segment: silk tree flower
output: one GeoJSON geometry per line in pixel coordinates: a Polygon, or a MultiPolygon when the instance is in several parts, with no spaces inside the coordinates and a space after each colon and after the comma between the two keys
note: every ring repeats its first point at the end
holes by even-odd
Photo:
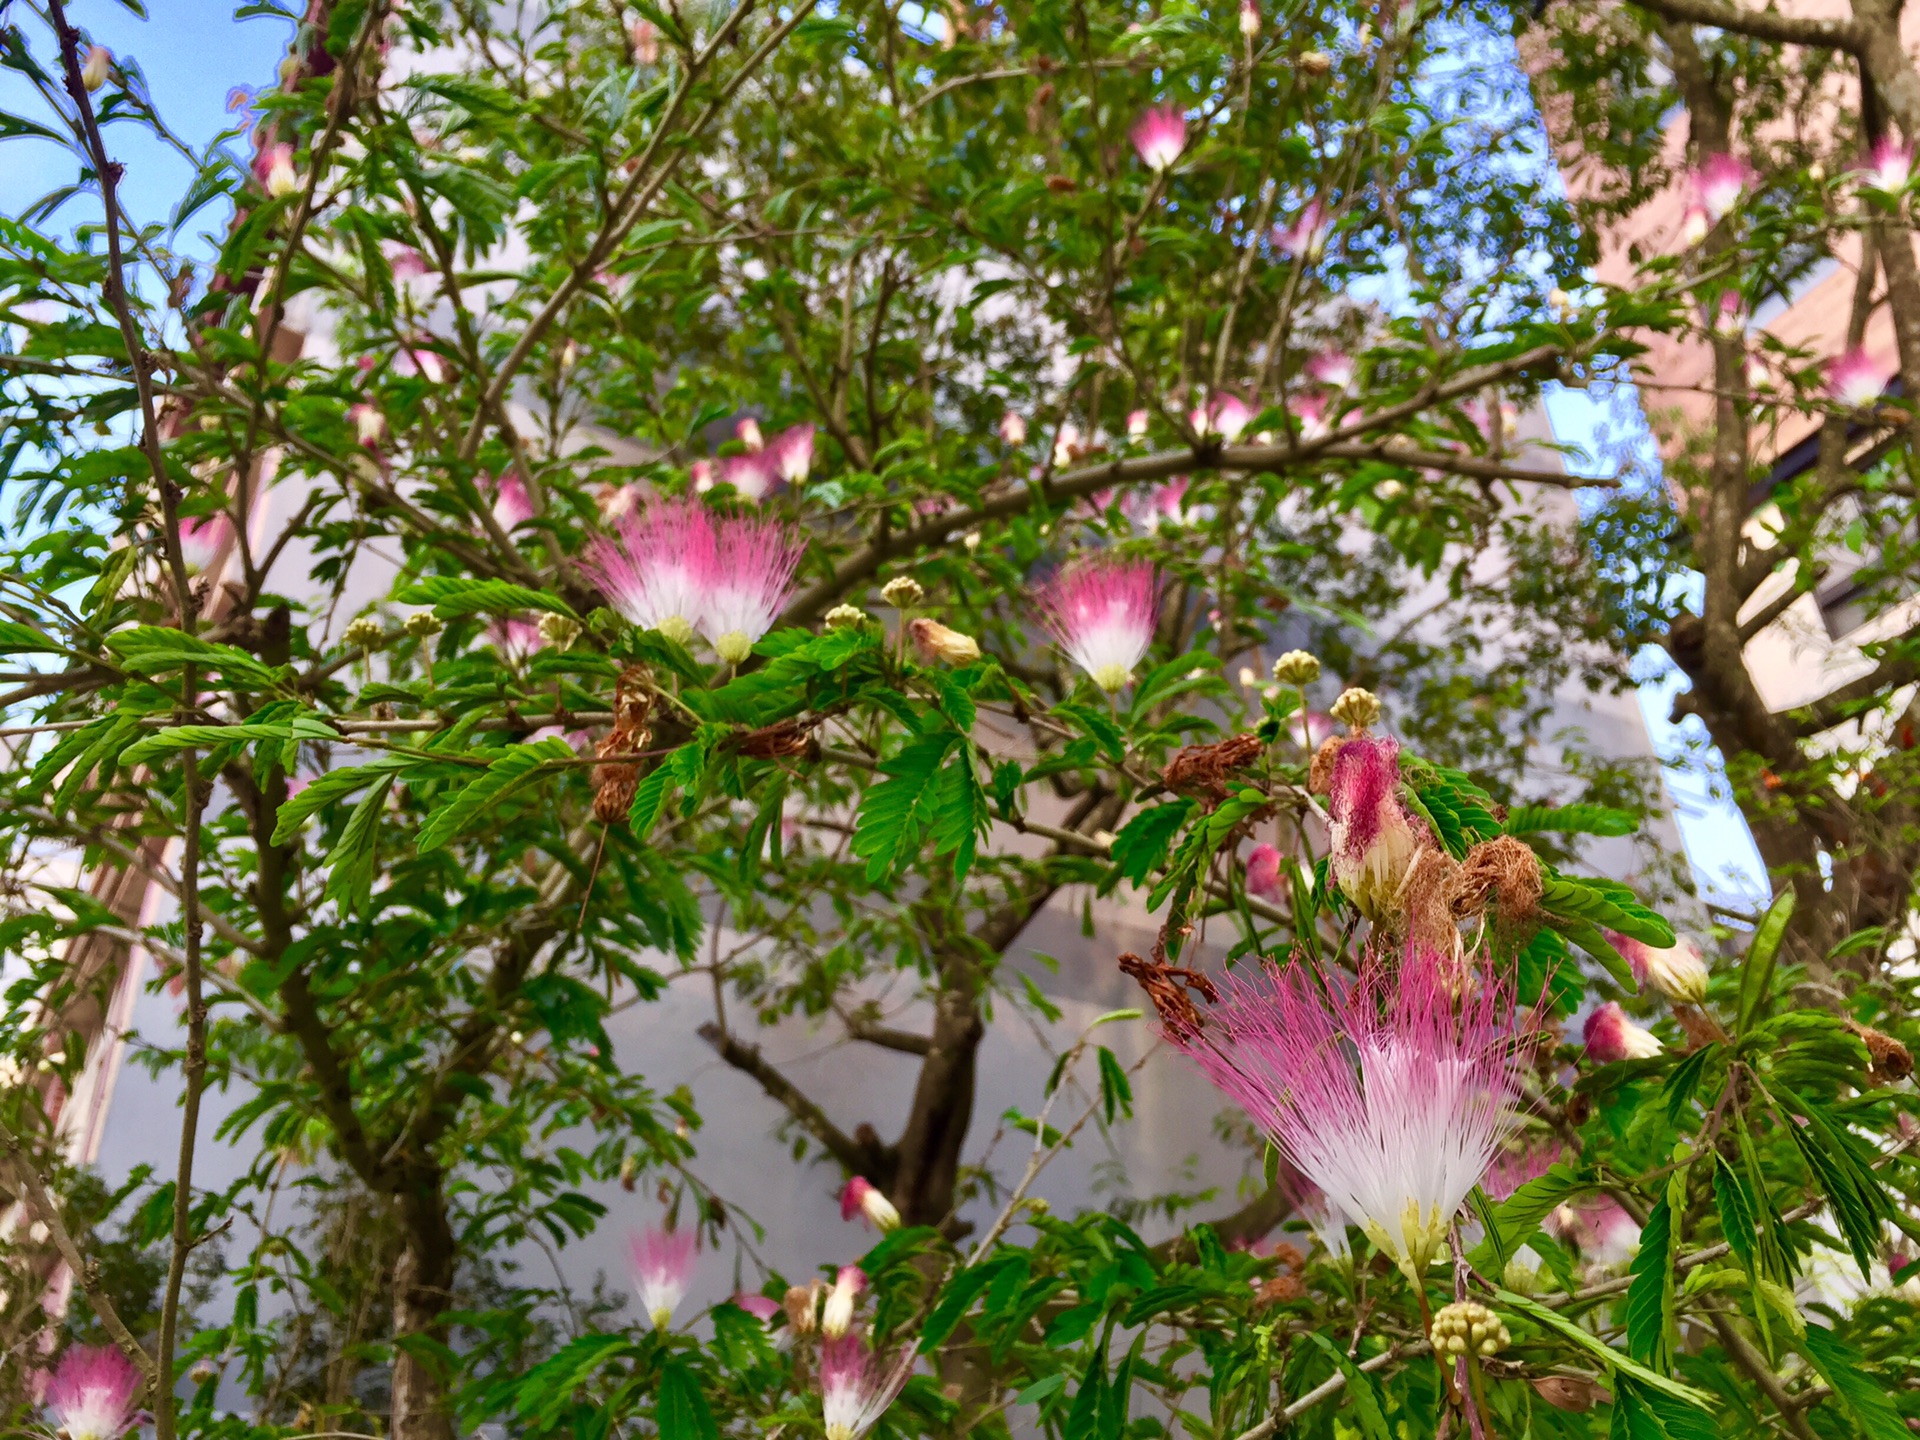
{"type": "Polygon", "coordinates": [[[828,1339],[821,1345],[819,1371],[826,1440],[856,1440],[872,1427],[896,1399],[912,1370],[913,1354],[911,1348],[888,1360],[872,1352],[864,1340],[856,1336],[841,1336],[828,1339]]]}
{"type": "Polygon", "coordinates": [[[1585,1022],[1584,1031],[1585,1054],[1596,1063],[1612,1063],[1626,1060],[1652,1058],[1662,1052],[1661,1043],[1651,1032],[1631,1021],[1617,1002],[1607,1002],[1590,1013],[1585,1022]]]}
{"type": "Polygon", "coordinates": [[[736,666],[749,656],[755,643],[767,633],[793,591],[793,576],[806,547],[786,526],[772,520],[748,516],[728,519],[719,526],[715,547],[716,564],[704,588],[697,625],[722,660],[736,666]]]}
{"type": "Polygon", "coordinates": [[[402,346],[395,356],[394,367],[396,372],[404,377],[418,376],[433,384],[440,384],[446,377],[446,363],[444,357],[417,338],[413,344],[402,346]]]}
{"type": "Polygon", "coordinates": [[[829,1339],[837,1339],[846,1335],[852,1324],[857,1297],[866,1288],[867,1280],[863,1270],[855,1265],[839,1267],[833,1287],[827,1296],[822,1308],[821,1333],[829,1339]]]}
{"type": "Polygon", "coordinates": [[[746,416],[735,423],[735,438],[741,441],[749,452],[757,452],[765,448],[764,437],[757,420],[751,416],[746,416]]]}
{"type": "Polygon", "coordinates": [[[1146,527],[1157,530],[1161,524],[1180,525],[1193,523],[1195,512],[1185,505],[1185,498],[1190,486],[1189,478],[1180,476],[1153,490],[1146,498],[1146,508],[1141,518],[1146,527]]]}
{"type": "Polygon", "coordinates": [[[1351,1256],[1351,1249],[1347,1229],[1349,1222],[1347,1215],[1316,1186],[1302,1183],[1297,1211],[1332,1259],[1343,1262],[1351,1256]]]}
{"type": "Polygon", "coordinates": [[[685,1296],[690,1284],[697,1256],[697,1234],[694,1230],[651,1229],[630,1240],[634,1280],[641,1305],[656,1329],[665,1330],[671,1322],[673,1313],[685,1296]]]}
{"type": "Polygon", "coordinates": [[[1004,443],[1011,447],[1018,447],[1025,444],[1028,432],[1027,421],[1011,408],[1003,413],[997,427],[999,436],[1004,443]]]}
{"type": "Polygon", "coordinates": [[[1289,734],[1297,744],[1310,753],[1317,751],[1321,744],[1337,732],[1337,727],[1332,717],[1322,712],[1297,712],[1288,722],[1289,734]]]}
{"type": "Polygon", "coordinates": [[[1353,383],[1356,374],[1353,359],[1342,350],[1329,350],[1318,353],[1307,362],[1306,373],[1309,379],[1332,389],[1343,391],[1353,383]]]}
{"type": "Polygon", "coordinates": [[[1299,423],[1301,438],[1305,440],[1315,440],[1328,434],[1326,398],[1320,394],[1297,395],[1290,400],[1289,409],[1299,423]]]}
{"type": "Polygon", "coordinates": [[[1328,801],[1330,820],[1330,876],[1363,916],[1380,925],[1399,915],[1407,879],[1421,848],[1421,838],[1397,795],[1400,781],[1397,741],[1356,733],[1341,744],[1333,760],[1328,801]]]}
{"type": "Polygon", "coordinates": [[[777,436],[768,449],[779,479],[791,486],[803,483],[809,475],[814,452],[815,426],[810,423],[801,423],[790,427],[777,436]]]}
{"type": "Polygon", "coordinates": [[[1309,262],[1318,261],[1325,249],[1325,211],[1318,199],[1308,201],[1291,227],[1275,226],[1271,236],[1275,248],[1283,254],[1293,258],[1303,258],[1309,262]]]}
{"type": "Polygon", "coordinates": [[[426,260],[416,248],[395,242],[382,242],[381,249],[394,279],[400,281],[426,277],[432,273],[431,269],[426,260]]]}
{"type": "Polygon", "coordinates": [[[924,616],[908,622],[908,635],[924,662],[956,665],[970,664],[982,655],[976,638],[924,616]]]}
{"type": "Polygon", "coordinates": [[[1744,332],[1746,325],[1744,302],[1737,291],[1728,290],[1720,296],[1713,324],[1714,333],[1725,335],[1736,335],[1744,332]]]}
{"type": "Polygon", "coordinates": [[[1159,582],[1156,569],[1149,563],[1097,559],[1070,566],[1041,587],[1036,597],[1045,624],[1058,643],[1101,689],[1113,694],[1131,682],[1133,670],[1150,649],[1158,616],[1159,582]]]}
{"type": "Polygon", "coordinates": [[[1142,161],[1152,171],[1163,172],[1170,168],[1180,156],[1186,144],[1186,121],[1177,106],[1169,105],[1150,109],[1143,114],[1131,129],[1130,137],[1142,161]]]}
{"type": "Polygon", "coordinates": [[[373,448],[385,437],[386,425],[384,417],[377,407],[369,403],[361,403],[348,408],[347,417],[354,424],[358,441],[364,447],[373,448]]]}
{"type": "Polygon", "coordinates": [[[780,476],[775,457],[764,449],[740,455],[722,457],[718,463],[720,480],[732,486],[741,497],[752,501],[761,501],[778,488],[780,476]]]}
{"type": "Polygon", "coordinates": [[[1712,221],[1718,221],[1731,212],[1738,203],[1742,193],[1753,180],[1753,171],[1746,163],[1728,154],[1714,154],[1692,175],[1696,199],[1712,221]]]}
{"type": "Polygon", "coordinates": [[[1273,844],[1262,842],[1248,854],[1244,870],[1244,882],[1248,894],[1264,897],[1275,897],[1280,891],[1281,854],[1273,844]]]}
{"type": "Polygon", "coordinates": [[[1243,37],[1250,41],[1256,38],[1260,32],[1262,20],[1261,12],[1255,0],[1241,0],[1238,19],[1239,29],[1243,37]]]}
{"type": "Polygon", "coordinates": [[[689,467],[689,479],[696,493],[704,493],[712,489],[716,481],[716,472],[712,460],[703,458],[693,461],[689,467]]]}
{"type": "Polygon", "coordinates": [[[1481,1183],[1488,1196],[1498,1202],[1507,1199],[1523,1185],[1547,1173],[1553,1163],[1561,1157],[1561,1146],[1557,1143],[1527,1146],[1517,1149],[1505,1149],[1497,1154],[1481,1183]]]}
{"type": "Polygon", "coordinates": [[[782,1314],[782,1307],[780,1303],[767,1296],[752,1292],[739,1292],[731,1298],[731,1304],[769,1325],[774,1319],[782,1314]]]}
{"type": "Polygon", "coordinates": [[[533,517],[532,501],[525,485],[515,474],[502,475],[497,483],[491,508],[493,517],[502,530],[509,531],[533,517]]]}
{"type": "Polygon", "coordinates": [[[1519,1064],[1514,1041],[1521,1024],[1510,979],[1494,976],[1456,1001],[1451,969],[1436,952],[1414,947],[1393,967],[1376,957],[1364,963],[1358,982],[1344,986],[1333,975],[1310,976],[1305,963],[1231,974],[1220,982],[1221,999],[1195,1032],[1166,1036],[1192,1058],[1209,1080],[1263,1128],[1293,1166],[1310,1180],[1418,1285],[1462,1203],[1513,1127],[1519,1064]]]}
{"type": "Polygon", "coordinates": [[[45,1403],[52,1416],[56,1430],[68,1440],[116,1440],[134,1426],[139,1418],[134,1405],[145,1384],[138,1369],[116,1346],[70,1346],[47,1385],[45,1403]]]}
{"type": "Polygon", "coordinates": [[[1696,201],[1689,205],[1683,217],[1681,235],[1683,245],[1689,248],[1699,245],[1710,231],[1712,220],[1704,206],[1696,201]]]}
{"type": "Polygon", "coordinates": [[[1207,418],[1207,431],[1220,437],[1227,445],[1235,442],[1248,425],[1252,414],[1248,406],[1236,396],[1228,394],[1214,396],[1207,418]]]}
{"type": "Polygon", "coordinates": [[[296,192],[300,187],[300,180],[293,163],[294,149],[291,143],[281,142],[262,148],[255,160],[255,174],[269,195],[275,198],[283,198],[296,192]]]}
{"type": "Polygon", "coordinates": [[[1879,367],[1870,359],[1864,349],[1856,347],[1829,362],[1827,369],[1827,393],[1832,400],[1851,409],[1863,409],[1875,403],[1883,392],[1884,378],[1879,367]]]}
{"type": "Polygon", "coordinates": [[[1057,468],[1066,466],[1085,453],[1087,448],[1077,425],[1070,421],[1062,424],[1057,433],[1052,454],[1052,463],[1057,468]]]}
{"type": "Polygon", "coordinates": [[[1126,424],[1126,435],[1131,440],[1138,440],[1144,438],[1148,431],[1150,416],[1146,409],[1136,409],[1128,413],[1126,424]]]}
{"type": "Polygon", "coordinates": [[[1912,149],[1887,136],[1876,144],[1871,152],[1869,168],[1861,172],[1862,183],[1884,194],[1897,195],[1906,189],[1912,174],[1912,149]]]}
{"type": "Polygon", "coordinates": [[[1608,933],[1606,938],[1629,963],[1637,982],[1643,987],[1650,987],[1671,1001],[1698,1006],[1705,1001],[1710,977],[1708,964],[1695,946],[1683,936],[1672,947],[1658,948],[1616,933],[1608,933]]]}
{"type": "Polygon", "coordinates": [[[594,540],[580,562],[582,571],[600,587],[615,610],[637,627],[656,629],[685,646],[706,619],[708,598],[717,580],[718,557],[716,531],[707,509],[696,499],[656,501],[642,515],[625,517],[614,537],[594,540]]]}
{"type": "Polygon", "coordinates": [[[839,1199],[842,1221],[851,1221],[856,1214],[861,1215],[875,1228],[883,1232],[897,1228],[901,1222],[900,1213],[884,1193],[861,1176],[854,1176],[846,1184],[839,1199]]]}
{"type": "Polygon", "coordinates": [[[501,657],[517,668],[525,663],[543,644],[543,638],[537,623],[514,619],[504,619],[493,622],[488,628],[487,638],[501,657]]]}
{"type": "Polygon", "coordinates": [[[179,523],[180,546],[184,562],[189,573],[198,574],[213,565],[233,535],[232,522],[223,511],[206,517],[183,517],[179,523]]]}

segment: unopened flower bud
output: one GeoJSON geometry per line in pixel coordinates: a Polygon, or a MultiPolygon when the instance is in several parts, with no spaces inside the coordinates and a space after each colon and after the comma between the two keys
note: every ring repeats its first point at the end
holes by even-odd
{"type": "Polygon", "coordinates": [[[1298,61],[1299,68],[1308,75],[1321,76],[1327,74],[1331,68],[1331,57],[1325,52],[1316,49],[1306,51],[1301,54],[1298,61]]]}
{"type": "Polygon", "coordinates": [[[979,531],[971,531],[961,538],[963,546],[970,554],[977,551],[981,543],[981,537],[979,531]]]}
{"type": "Polygon", "coordinates": [[[1239,10],[1239,29],[1244,38],[1252,40],[1259,34],[1261,27],[1261,14],[1256,0],[1242,0],[1239,10]]]}
{"type": "Polygon", "coordinates": [[[900,576],[888,582],[881,590],[881,598],[888,604],[898,609],[907,609],[919,604],[925,597],[924,588],[912,577],[900,576]]]}
{"type": "Polygon", "coordinates": [[[538,623],[539,634],[546,645],[559,650],[567,649],[579,635],[582,627],[579,622],[571,617],[551,612],[543,613],[538,623]]]}
{"type": "Polygon", "coordinates": [[[108,79],[112,62],[111,53],[104,47],[95,44],[89,50],[81,69],[81,76],[84,87],[90,94],[99,91],[108,79]]]}
{"type": "Polygon", "coordinates": [[[797,1335],[810,1334],[816,1328],[818,1301],[818,1282],[805,1286],[794,1286],[788,1290],[782,1302],[782,1307],[786,1314],[789,1329],[797,1335]]]}
{"type": "Polygon", "coordinates": [[[937,661],[948,664],[965,664],[980,659],[980,647],[974,638],[926,617],[914,619],[908,626],[908,633],[922,657],[929,662],[937,661]]]}
{"type": "Polygon", "coordinates": [[[851,1328],[857,1296],[866,1287],[866,1276],[858,1266],[842,1266],[838,1272],[835,1284],[826,1299],[821,1316],[821,1331],[828,1339],[839,1339],[851,1328]]]}
{"type": "Polygon", "coordinates": [[[1025,443],[1028,433],[1027,421],[1015,411],[1007,410],[998,425],[998,432],[1003,442],[1010,446],[1017,447],[1025,443]]]}
{"type": "Polygon", "coordinates": [[[1572,306],[1571,296],[1562,288],[1556,286],[1548,292],[1547,302],[1550,307],[1563,315],[1569,312],[1572,306]]]}
{"type": "Polygon", "coordinates": [[[878,1230],[885,1232],[897,1228],[901,1222],[900,1213],[884,1193],[863,1177],[856,1176],[849,1180],[841,1194],[841,1212],[843,1220],[850,1220],[857,1214],[861,1215],[878,1230]]]}
{"type": "Polygon", "coordinates": [[[436,633],[443,628],[441,622],[431,611],[421,611],[409,616],[404,623],[404,628],[407,634],[417,639],[423,639],[436,633]]]}
{"type": "Polygon", "coordinates": [[[1321,664],[1317,657],[1309,652],[1297,649],[1285,653],[1274,662],[1273,677],[1279,683],[1300,686],[1308,684],[1318,679],[1321,673],[1321,664]]]}
{"type": "Polygon", "coordinates": [[[380,622],[370,617],[363,616],[356,619],[348,625],[343,635],[343,641],[349,648],[372,649],[380,645],[384,632],[380,622]]]}
{"type": "Polygon", "coordinates": [[[1492,1310],[1475,1301],[1460,1301],[1446,1305],[1434,1314],[1429,1337],[1436,1354],[1457,1357],[1470,1355],[1485,1356],[1496,1355],[1510,1344],[1511,1338],[1506,1326],[1492,1310]]]}
{"type": "Polygon", "coordinates": [[[841,629],[856,628],[864,624],[868,618],[866,612],[852,604],[841,604],[830,609],[824,616],[824,624],[829,629],[841,629]]]}
{"type": "Polygon", "coordinates": [[[1354,732],[1364,731],[1378,720],[1381,714],[1381,706],[1377,696],[1364,688],[1354,687],[1344,691],[1334,703],[1330,712],[1334,719],[1347,725],[1354,732]]]}
{"type": "Polygon", "coordinates": [[[1809,180],[1816,184],[1823,183],[1827,175],[1824,165],[1816,161],[1808,167],[1807,175],[1809,180]]]}

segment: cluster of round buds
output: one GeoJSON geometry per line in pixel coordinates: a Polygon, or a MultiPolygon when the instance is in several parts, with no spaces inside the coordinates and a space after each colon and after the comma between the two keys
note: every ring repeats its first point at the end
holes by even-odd
{"type": "Polygon", "coordinates": [[[350,649],[374,649],[382,643],[384,632],[380,622],[370,617],[363,616],[352,621],[343,633],[343,641],[350,649]]]}
{"type": "Polygon", "coordinates": [[[407,634],[417,639],[423,639],[437,633],[443,628],[441,622],[431,611],[420,611],[408,617],[404,623],[404,628],[407,634]]]}
{"type": "Polygon", "coordinates": [[[542,613],[538,626],[538,631],[543,641],[553,649],[563,650],[569,647],[581,632],[581,623],[571,617],[552,612],[542,613]]]}
{"type": "Polygon", "coordinates": [[[1437,1355],[1458,1357],[1473,1356],[1491,1357],[1498,1354],[1510,1344],[1511,1338],[1506,1326],[1491,1309],[1475,1301],[1462,1301],[1447,1305],[1434,1314],[1429,1338],[1437,1355]]]}
{"type": "Polygon", "coordinates": [[[840,604],[827,611],[824,617],[825,626],[829,629],[847,629],[856,628],[864,624],[869,618],[865,611],[854,605],[848,604],[840,604]]]}
{"type": "Polygon", "coordinates": [[[1279,683],[1301,686],[1311,683],[1320,677],[1321,665],[1317,657],[1306,651],[1297,649],[1285,653],[1276,660],[1273,667],[1273,679],[1279,683]]]}
{"type": "Polygon", "coordinates": [[[881,597],[884,602],[897,609],[907,609],[919,604],[925,597],[924,587],[911,577],[901,576],[888,582],[881,590],[881,597]]]}
{"type": "Polygon", "coordinates": [[[1364,731],[1378,720],[1383,711],[1380,702],[1373,692],[1355,686],[1344,691],[1329,710],[1332,718],[1345,724],[1354,732],[1364,731]]]}

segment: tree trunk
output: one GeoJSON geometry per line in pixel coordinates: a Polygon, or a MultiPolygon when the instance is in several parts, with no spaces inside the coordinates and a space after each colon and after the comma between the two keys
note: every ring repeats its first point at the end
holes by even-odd
{"type": "Polygon", "coordinates": [[[446,1388],[436,1360],[424,1350],[409,1349],[408,1337],[420,1337],[442,1345],[446,1342],[445,1312],[451,1307],[455,1260],[455,1246],[437,1174],[424,1178],[400,1199],[405,1241],[393,1277],[393,1327],[395,1348],[392,1373],[391,1440],[453,1440],[454,1432],[447,1406],[446,1388]]]}

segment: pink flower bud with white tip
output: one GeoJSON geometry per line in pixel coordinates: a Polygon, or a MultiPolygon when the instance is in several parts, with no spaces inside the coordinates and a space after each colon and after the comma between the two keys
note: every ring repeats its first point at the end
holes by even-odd
{"type": "Polygon", "coordinates": [[[139,1421],[135,1404],[145,1385],[138,1368],[115,1346],[71,1346],[63,1356],[46,1388],[45,1402],[57,1431],[69,1440],[117,1440],[139,1421]]]}
{"type": "Polygon", "coordinates": [[[717,539],[711,517],[700,501],[687,498],[655,502],[643,515],[625,517],[613,538],[601,538],[590,544],[580,562],[580,569],[602,589],[613,608],[634,625],[657,630],[683,645],[690,644],[707,615],[708,599],[718,577],[717,539]]]}
{"type": "Polygon", "coordinates": [[[857,1440],[875,1424],[895,1400],[911,1372],[914,1352],[909,1348],[890,1358],[872,1353],[863,1339],[852,1335],[828,1339],[821,1347],[819,1372],[822,1400],[822,1414],[826,1440],[857,1440]]]}
{"type": "Polygon", "coordinates": [[[1356,374],[1353,360],[1345,352],[1338,350],[1322,351],[1310,359],[1305,367],[1308,379],[1336,390],[1346,390],[1353,382],[1356,374]]]}
{"type": "Polygon", "coordinates": [[[1240,34],[1249,41],[1257,37],[1260,32],[1262,21],[1261,13],[1256,0],[1241,0],[1238,19],[1240,34]]]}
{"type": "Polygon", "coordinates": [[[1176,105],[1151,108],[1141,116],[1130,131],[1130,137],[1142,161],[1152,171],[1163,172],[1170,168],[1180,156],[1186,143],[1186,121],[1176,105]]]}
{"type": "Polygon", "coordinates": [[[1692,177],[1697,201],[1712,221],[1718,221],[1732,211],[1754,177],[1754,172],[1746,163],[1728,154],[1711,155],[1692,177]]]}
{"type": "Polygon", "coordinates": [[[692,462],[689,468],[689,479],[696,493],[704,493],[711,490],[716,482],[716,473],[714,463],[709,459],[700,459],[692,462]]]}
{"type": "Polygon", "coordinates": [[[779,479],[789,485],[797,485],[804,482],[809,475],[814,453],[815,426],[809,422],[791,426],[779,435],[769,447],[779,479]]]}
{"type": "Polygon", "coordinates": [[[1696,246],[1705,239],[1711,228],[1712,220],[1704,206],[1696,202],[1688,207],[1683,218],[1681,236],[1683,244],[1688,248],[1696,246]]]}
{"type": "Polygon", "coordinates": [[[1698,1005],[1705,1001],[1710,978],[1709,967],[1698,949],[1688,940],[1680,937],[1672,947],[1655,947],[1617,933],[1608,933],[1606,938],[1629,963],[1637,982],[1644,988],[1650,988],[1676,1003],[1698,1005]]]}
{"type": "Polygon", "coordinates": [[[732,486],[742,498],[757,502],[774,492],[780,484],[780,476],[775,457],[764,449],[741,455],[722,457],[718,463],[720,480],[732,486]]]}
{"type": "Polygon", "coordinates": [[[731,1304],[769,1325],[784,1312],[782,1305],[769,1297],[753,1292],[740,1292],[732,1297],[731,1304]]]}
{"type": "Polygon", "coordinates": [[[1860,173],[1863,184],[1885,195],[1898,195],[1907,188],[1912,172],[1912,148],[1887,136],[1876,144],[1871,152],[1869,167],[1860,173]]]}
{"type": "Polygon", "coordinates": [[[363,447],[374,447],[384,438],[386,431],[386,422],[379,409],[370,403],[360,403],[349,408],[347,416],[355,425],[357,439],[363,447]]]}
{"type": "Polygon", "coordinates": [[[233,535],[233,524],[223,511],[210,516],[182,518],[179,525],[180,545],[185,566],[190,574],[196,574],[206,570],[216,562],[233,535]]]}
{"type": "Polygon", "coordinates": [[[788,528],[772,520],[739,516],[722,522],[717,535],[715,568],[705,589],[698,625],[720,659],[735,666],[751,655],[753,645],[766,634],[792,594],[794,574],[806,547],[788,528]]]}
{"type": "Polygon", "coordinates": [[[1292,258],[1301,258],[1311,262],[1317,261],[1324,251],[1326,226],[1324,208],[1316,198],[1307,203],[1291,227],[1275,226],[1271,241],[1279,252],[1292,258]]]}
{"type": "Polygon", "coordinates": [[[1159,583],[1157,571],[1151,564],[1102,558],[1071,565],[1041,587],[1036,597],[1045,624],[1058,643],[1101,689],[1113,694],[1131,682],[1133,672],[1151,646],[1158,617],[1159,583]]]}
{"type": "Polygon", "coordinates": [[[1587,1057],[1597,1063],[1613,1063],[1630,1059],[1648,1059],[1662,1053],[1661,1043],[1651,1032],[1631,1021],[1617,1002],[1607,1002],[1590,1013],[1584,1025],[1584,1046],[1587,1057]]]}
{"type": "Polygon", "coordinates": [[[1325,398],[1320,395],[1298,395],[1289,402],[1289,409],[1299,423],[1301,439],[1312,440],[1325,436],[1329,429],[1326,417],[1327,405],[1325,398]]]}
{"type": "Polygon", "coordinates": [[[103,87],[110,75],[112,60],[111,53],[104,47],[95,44],[89,48],[81,70],[83,86],[88,93],[95,93],[103,87]]]}
{"type": "Polygon", "coordinates": [[[1329,870],[1333,880],[1361,914],[1379,924],[1399,914],[1406,881],[1420,848],[1420,838],[1399,798],[1398,742],[1359,733],[1342,742],[1333,762],[1327,808],[1331,819],[1329,870]]]}
{"type": "Polygon", "coordinates": [[[1129,413],[1126,423],[1126,433],[1129,439],[1138,440],[1146,436],[1149,425],[1149,412],[1144,409],[1135,409],[1129,413]]]}
{"type": "Polygon", "coordinates": [[[690,1284],[697,1256],[697,1234],[692,1230],[651,1229],[630,1240],[634,1280],[641,1306],[656,1329],[665,1330],[671,1322],[673,1313],[685,1296],[690,1284]]]}
{"type": "Polygon", "coordinates": [[[1010,409],[1005,411],[998,425],[998,433],[1003,443],[1011,447],[1017,447],[1025,444],[1028,433],[1027,421],[1016,412],[1010,409]]]}
{"type": "Polygon", "coordinates": [[[1826,393],[1836,402],[1851,409],[1864,409],[1879,400],[1884,390],[1885,378],[1881,367],[1875,364],[1863,349],[1855,347],[1828,363],[1826,393]]]}
{"type": "Polygon", "coordinates": [[[640,65],[651,66],[657,63],[660,57],[660,31],[650,20],[641,19],[634,22],[630,31],[630,38],[635,60],[640,65]]]}
{"type": "Polygon", "coordinates": [[[256,174],[269,195],[275,198],[283,198],[294,194],[300,187],[300,180],[293,163],[294,147],[289,143],[282,142],[263,148],[256,160],[256,174]]]}
{"type": "Polygon", "coordinates": [[[1235,395],[1228,394],[1214,396],[1207,417],[1207,432],[1218,436],[1227,444],[1233,444],[1245,430],[1252,417],[1251,409],[1235,395]]]}
{"type": "Polygon", "coordinates": [[[764,438],[757,420],[753,417],[747,416],[739,420],[735,426],[735,436],[751,453],[764,449],[764,438]]]}
{"type": "Polygon", "coordinates": [[[841,1194],[840,1205],[842,1219],[849,1222],[856,1214],[861,1215],[875,1228],[884,1232],[897,1228],[901,1222],[900,1213],[885,1194],[863,1177],[855,1176],[848,1181],[841,1194]]]}
{"type": "Polygon", "coordinates": [[[852,1324],[857,1297],[865,1289],[867,1281],[864,1272],[857,1266],[842,1266],[838,1271],[835,1283],[822,1308],[821,1333],[829,1339],[836,1339],[846,1335],[852,1324]]]}
{"type": "Polygon", "coordinates": [[[1245,864],[1244,879],[1246,889],[1249,894],[1265,898],[1278,896],[1280,889],[1281,854],[1271,843],[1260,843],[1250,852],[1245,864]]]}
{"type": "Polygon", "coordinates": [[[493,517],[502,530],[509,531],[533,517],[533,508],[530,495],[525,485],[516,475],[510,474],[501,477],[496,486],[494,499],[491,508],[493,517]]]}

